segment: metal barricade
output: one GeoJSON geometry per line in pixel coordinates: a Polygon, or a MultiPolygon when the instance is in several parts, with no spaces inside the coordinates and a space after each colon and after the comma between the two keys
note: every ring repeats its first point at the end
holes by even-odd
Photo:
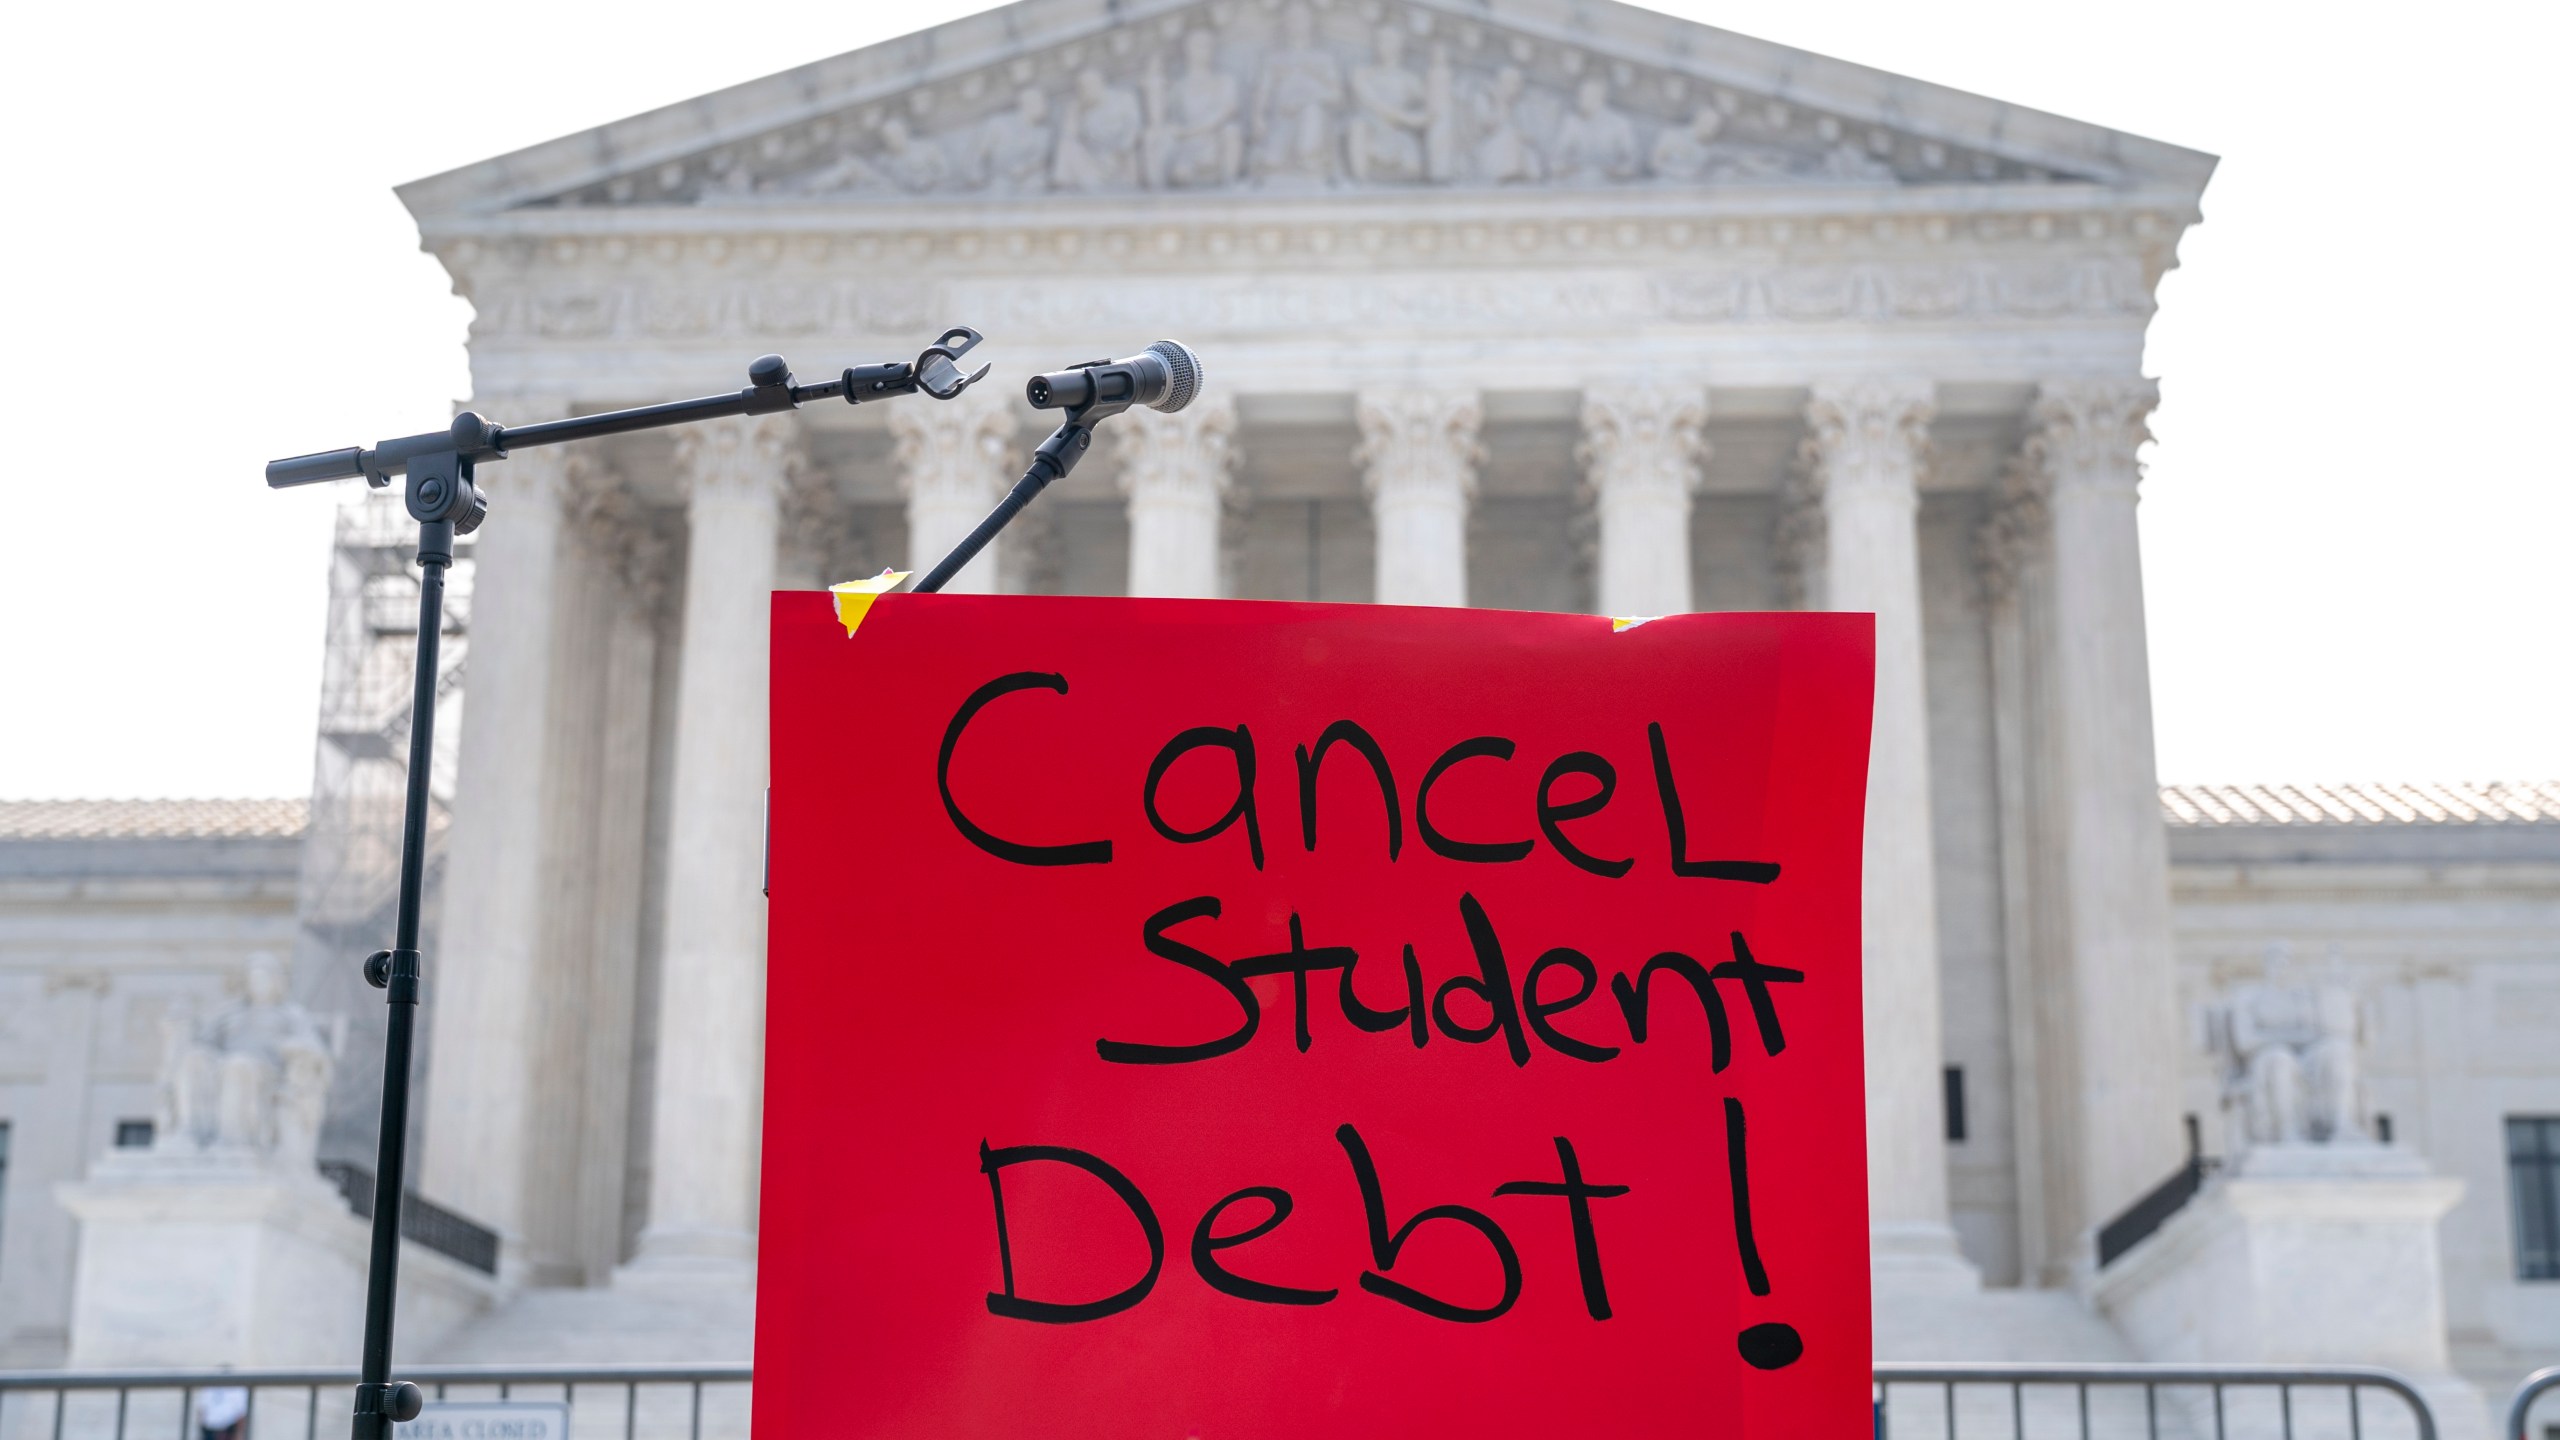
{"type": "MultiPolygon", "coordinates": [[[[2501,1440],[2536,1440],[2527,1430],[2531,1411],[2538,1400],[2547,1394],[2560,1397],[2560,1365],[2539,1369],[2527,1376],[2517,1390],[2509,1407],[2501,1440]]],[[[2555,1399],[2553,1425],[2547,1434],[2560,1435],[2560,1398],[2555,1399]]]]}
{"type": "MultiPolygon", "coordinates": [[[[1891,1364],[1874,1367],[1877,1440],[2327,1440],[2437,1440],[2433,1414],[2411,1382],[2387,1369],[2345,1366],[2267,1367],[2245,1366],[1891,1364]]],[[[214,1386],[246,1389],[253,1404],[237,1440],[318,1440],[343,1433],[357,1372],[349,1368],[263,1371],[0,1372],[0,1440],[200,1440],[196,1401],[214,1386]]],[[[559,1400],[570,1406],[571,1440],[719,1440],[746,1434],[751,1365],[405,1366],[399,1376],[423,1386],[431,1400],[559,1400]]],[[[2525,1416],[2538,1394],[2560,1387],[2560,1366],[2530,1378],[2513,1403],[2508,1440],[2521,1440],[2525,1416]]]]}
{"type": "MultiPolygon", "coordinates": [[[[248,1391],[252,1405],[236,1440],[335,1440],[346,1433],[358,1372],[351,1367],[289,1370],[140,1370],[128,1372],[0,1371],[0,1440],[201,1440],[197,1402],[206,1391],[224,1386],[248,1391]]],[[[479,1366],[402,1366],[398,1376],[425,1389],[431,1417],[435,1402],[449,1400],[557,1400],[570,1406],[570,1440],[723,1440],[746,1435],[750,1364],[703,1365],[479,1366]]]]}
{"type": "Polygon", "coordinates": [[[2357,1366],[2171,1366],[2131,1363],[2090,1365],[1914,1363],[1875,1366],[1876,1440],[2332,1440],[2437,1440],[2436,1422],[2426,1401],[2407,1379],[2387,1369],[2357,1366]]]}

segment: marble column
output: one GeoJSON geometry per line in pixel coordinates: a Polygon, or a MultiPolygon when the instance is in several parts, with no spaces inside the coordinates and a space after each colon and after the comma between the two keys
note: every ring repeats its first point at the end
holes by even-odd
{"type": "Polygon", "coordinates": [[[1600,613],[1616,616],[1652,616],[1682,613],[1692,609],[1691,504],[1708,450],[1703,436],[1707,400],[1702,386],[1636,384],[1586,392],[1581,411],[1582,438],[1576,451],[1594,495],[1598,524],[1597,600],[1600,613]]]}
{"type": "Polygon", "coordinates": [[[668,538],[634,501],[627,485],[589,486],[574,508],[581,547],[595,564],[595,587],[610,608],[600,636],[600,704],[588,745],[594,778],[588,982],[580,1041],[584,1046],[573,1257],[590,1285],[609,1280],[620,1259],[632,1136],[631,1111],[645,855],[659,642],[672,556],[668,538]]]}
{"type": "Polygon", "coordinates": [[[676,709],[648,1216],[633,1270],[701,1274],[746,1281],[754,1259],[761,1101],[765,910],[760,877],[767,760],[766,696],[768,612],[776,570],[779,506],[792,457],[793,431],[780,417],[738,417],[680,431],[677,460],[689,487],[689,544],[676,709]]]}
{"type": "Polygon", "coordinates": [[[1211,396],[1170,415],[1150,409],[1133,409],[1112,421],[1120,487],[1126,497],[1129,528],[1128,595],[1212,599],[1220,593],[1222,515],[1231,474],[1238,458],[1234,442],[1236,419],[1232,398],[1211,396]]]}
{"type": "MultiPolygon", "coordinates": [[[[910,568],[921,574],[938,562],[982,520],[1021,475],[1024,458],[1018,442],[1016,390],[1001,386],[975,386],[949,402],[913,399],[886,410],[907,505],[910,568]]],[[[946,593],[993,593],[999,589],[1002,537],[997,538],[944,587],[946,593]]]]}
{"type": "Polygon", "coordinates": [[[1949,1218],[1942,1092],[1942,1028],[1917,519],[1918,488],[1934,406],[1932,385],[1914,377],[1871,377],[1814,386],[1807,410],[1806,471],[1819,493],[1824,526],[1823,609],[1874,613],[1876,681],[1864,844],[1863,965],[1871,1234],[1878,1285],[1969,1288],[1979,1276],[1959,1255],[1949,1218]]]}
{"type": "Polygon", "coordinates": [[[2006,1004],[2013,1182],[2017,1211],[2019,1284],[2032,1286],[2068,1283],[2051,1225],[2055,1195],[2051,1171],[2052,1115],[2043,1098],[2064,1088],[2056,1083],[2057,1047],[2046,1038],[2046,984],[2037,964],[2040,950],[2036,896],[2041,866],[2046,865],[2033,816],[2037,757],[2031,661],[2030,592],[2041,594],[2050,567],[2045,563],[2047,520],[2040,483],[2021,460],[2008,466],[1976,535],[1975,566],[1983,604],[1989,680],[2003,991],[2006,1004]]]}
{"type": "Polygon", "coordinates": [[[1355,413],[1362,438],[1355,454],[1372,502],[1375,532],[1375,602],[1383,604],[1463,606],[1467,603],[1467,517],[1484,451],[1477,439],[1481,423],[1481,400],[1474,390],[1388,389],[1363,392],[1355,413]]]}
{"type": "Polygon", "coordinates": [[[2052,783],[2046,805],[2061,890],[2054,900],[2068,984],[2076,1085],[2055,1103],[2068,1107],[2077,1201],[2069,1221],[2076,1234],[2102,1224],[2171,1173],[2183,1158],[2178,1063],[2185,1048],[2175,996],[2165,832],[2159,818],[2136,507],[2140,468],[2136,458],[2157,393],[2152,381],[2129,379],[2047,383],[2034,403],[2025,457],[2041,476],[2049,519],[2049,616],[2038,662],[2045,670],[2052,783]]]}
{"type": "MultiPolygon", "coordinates": [[[[543,447],[482,468],[477,477],[492,501],[490,519],[475,541],[468,702],[464,708],[451,836],[446,851],[440,943],[423,958],[424,993],[433,1018],[425,1087],[424,1150],[416,1183],[423,1194],[500,1233],[504,1273],[518,1280],[544,1267],[534,1248],[537,1110],[544,1098],[539,1068],[546,1017],[547,923],[554,917],[543,859],[551,850],[550,779],[561,763],[555,659],[563,562],[563,506],[582,457],[572,450],[543,447]]],[[[500,413],[564,414],[564,405],[536,400],[508,404],[500,413]]]]}

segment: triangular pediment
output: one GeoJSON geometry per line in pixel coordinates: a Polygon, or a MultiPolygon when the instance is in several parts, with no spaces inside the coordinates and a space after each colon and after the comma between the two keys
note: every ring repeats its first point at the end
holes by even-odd
{"type": "Polygon", "coordinates": [[[1589,188],[1901,187],[2084,184],[2201,190],[2212,157],[1601,0],[1026,0],[402,188],[422,222],[524,208],[873,205],[1062,197],[1210,196],[1589,188]]]}

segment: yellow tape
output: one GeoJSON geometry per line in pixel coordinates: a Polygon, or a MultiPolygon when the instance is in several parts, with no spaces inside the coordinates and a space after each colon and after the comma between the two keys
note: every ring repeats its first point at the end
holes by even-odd
{"type": "Polygon", "coordinates": [[[853,638],[876,598],[893,590],[913,573],[885,569],[880,575],[867,579],[836,584],[828,587],[834,596],[838,617],[846,627],[848,638],[853,638]]]}
{"type": "Polygon", "coordinates": [[[1648,616],[1636,616],[1634,617],[1611,617],[1612,633],[1620,633],[1640,626],[1660,617],[1648,616]]]}

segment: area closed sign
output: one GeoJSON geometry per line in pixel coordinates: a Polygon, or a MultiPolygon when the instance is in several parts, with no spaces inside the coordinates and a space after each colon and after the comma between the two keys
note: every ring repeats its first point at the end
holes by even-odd
{"type": "Polygon", "coordinates": [[[760,1434],[971,1437],[1852,1436],[1869,1427],[1869,1322],[1858,960],[1860,832],[1873,661],[1866,616],[1686,615],[1626,627],[1598,617],[1263,603],[892,595],[848,629],[828,595],[775,596],[767,1052],[755,1424],[760,1434]]]}

